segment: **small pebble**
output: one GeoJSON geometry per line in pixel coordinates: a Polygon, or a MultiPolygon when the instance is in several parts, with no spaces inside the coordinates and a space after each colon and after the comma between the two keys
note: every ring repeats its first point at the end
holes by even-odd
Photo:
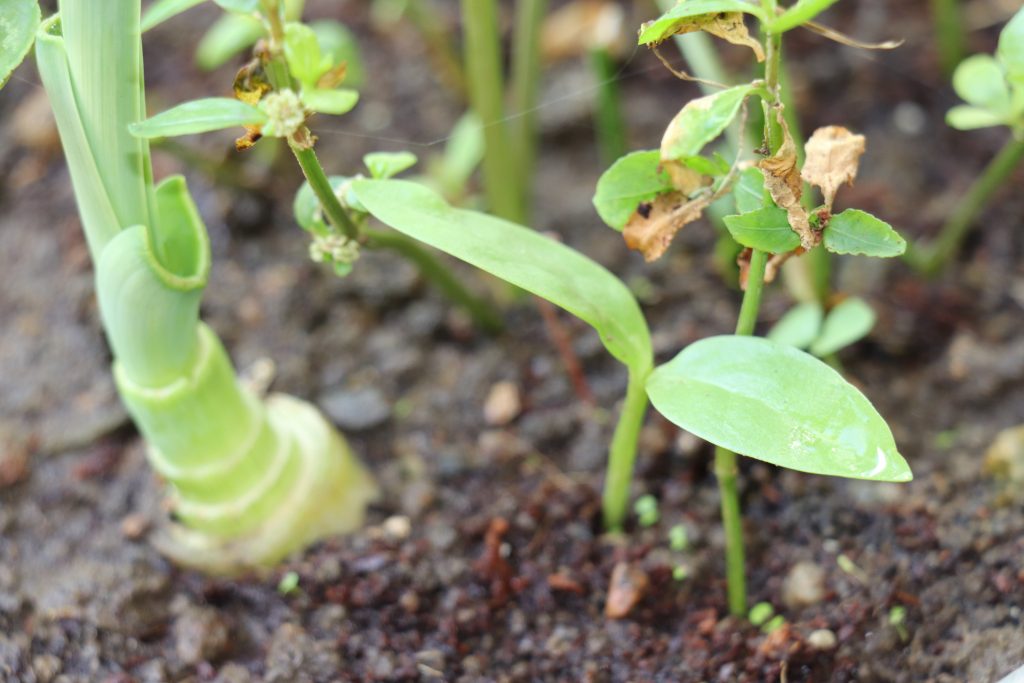
{"type": "Polygon", "coordinates": [[[411,532],[411,523],[409,517],[402,515],[395,515],[386,519],[383,524],[383,530],[385,534],[389,539],[399,541],[408,538],[411,532]]]}
{"type": "Polygon", "coordinates": [[[618,619],[626,617],[641,599],[648,586],[649,582],[647,575],[640,568],[630,566],[627,562],[619,562],[614,568],[611,577],[605,611],[606,616],[613,619],[618,619]]]}
{"type": "Polygon", "coordinates": [[[822,651],[830,650],[836,647],[837,643],[837,638],[833,631],[826,629],[817,629],[809,634],[806,642],[812,649],[822,651]]]}
{"type": "Polygon", "coordinates": [[[137,540],[145,534],[149,527],[149,522],[142,514],[134,513],[126,516],[121,520],[120,528],[122,535],[129,540],[137,540]]]}
{"type": "Polygon", "coordinates": [[[789,609],[797,609],[817,604],[823,600],[825,595],[825,571],[818,565],[812,562],[799,562],[791,568],[784,581],[782,592],[782,601],[789,609]]]}
{"type": "Polygon", "coordinates": [[[194,665],[204,661],[214,661],[225,653],[229,645],[229,628],[221,616],[215,609],[199,607],[189,607],[177,619],[174,624],[175,650],[179,659],[185,664],[194,665]]]}
{"type": "Polygon", "coordinates": [[[373,387],[364,387],[356,389],[337,389],[326,393],[320,397],[320,405],[331,421],[344,431],[351,432],[367,431],[383,425],[391,416],[391,406],[380,391],[373,387]]]}
{"type": "Polygon", "coordinates": [[[514,383],[507,381],[501,381],[492,386],[484,404],[484,416],[487,423],[493,426],[504,426],[510,423],[521,413],[522,407],[519,389],[514,383]]]}

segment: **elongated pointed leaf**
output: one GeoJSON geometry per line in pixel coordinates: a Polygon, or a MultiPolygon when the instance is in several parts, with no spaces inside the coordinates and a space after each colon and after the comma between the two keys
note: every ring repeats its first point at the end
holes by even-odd
{"type": "Polygon", "coordinates": [[[148,6],[143,14],[141,22],[141,30],[145,32],[189,9],[205,2],[205,0],[157,0],[148,6]]]}
{"type": "Polygon", "coordinates": [[[968,105],[956,105],[947,112],[946,121],[949,126],[961,130],[973,130],[1008,124],[1006,116],[984,109],[968,105]]]}
{"type": "Polygon", "coordinates": [[[130,132],[137,137],[146,138],[172,137],[265,123],[267,118],[260,110],[238,100],[227,98],[207,98],[184,103],[129,127],[130,132]]]}
{"type": "Polygon", "coordinates": [[[256,12],[259,8],[259,0],[213,0],[216,4],[226,11],[244,14],[250,14],[256,12]]]}
{"type": "Polygon", "coordinates": [[[968,104],[1000,114],[1008,114],[1011,106],[1010,94],[1002,68],[994,58],[986,54],[978,54],[967,58],[957,66],[952,79],[954,90],[968,104]]]}
{"type": "Polygon", "coordinates": [[[1022,7],[1007,24],[1003,29],[1000,35],[996,55],[1005,70],[1009,81],[1018,87],[1024,87],[1024,7],[1022,7]]]}
{"type": "Polygon", "coordinates": [[[353,183],[353,190],[366,209],[380,221],[405,234],[475,266],[562,307],[593,326],[612,355],[632,369],[645,374],[651,363],[652,349],[648,328],[635,299],[623,283],[603,267],[576,251],[536,232],[511,222],[480,213],[451,207],[432,190],[412,182],[399,180],[358,180],[353,183]]]}
{"type": "Polygon", "coordinates": [[[767,338],[775,342],[795,347],[801,349],[806,349],[818,338],[821,331],[824,314],[821,306],[815,302],[809,302],[792,307],[773,327],[767,334],[767,338]]]}
{"type": "Polygon", "coordinates": [[[889,427],[864,395],[823,362],[798,349],[762,338],[739,336],[719,336],[698,341],[682,351],[672,361],[655,369],[647,383],[647,392],[654,406],[673,423],[708,441],[738,453],[790,469],[818,474],[883,481],[909,481],[913,474],[898,452],[889,427]]]}
{"type": "Polygon", "coordinates": [[[774,206],[770,206],[740,215],[726,216],[723,220],[730,233],[737,242],[744,246],[774,254],[786,253],[800,247],[800,239],[790,226],[786,211],[774,206]]]}
{"type": "Polygon", "coordinates": [[[0,89],[6,83],[14,69],[23,61],[31,47],[41,20],[41,15],[38,0],[0,0],[0,89]]]}
{"type": "Polygon", "coordinates": [[[641,203],[652,201],[657,195],[673,190],[671,179],[660,167],[660,152],[655,150],[633,152],[619,159],[607,170],[603,173],[597,185],[593,203],[602,220],[612,228],[621,231],[641,203]]]}
{"type": "Polygon", "coordinates": [[[234,14],[224,14],[214,22],[199,41],[195,57],[197,65],[204,70],[213,70],[223,65],[244,50],[252,46],[263,35],[264,30],[259,20],[246,15],[234,14]]]}
{"type": "Polygon", "coordinates": [[[364,164],[370,172],[371,177],[375,179],[388,179],[414,166],[418,160],[415,155],[407,151],[400,152],[381,152],[369,153],[363,157],[364,164]]]}
{"type": "Polygon", "coordinates": [[[661,145],[661,160],[666,161],[680,161],[685,162],[686,158],[698,155],[704,146],[719,136],[735,118],[744,100],[753,91],[753,86],[748,84],[738,86],[693,100],[687,103],[670,123],[663,137],[661,145]]]}
{"type": "Polygon", "coordinates": [[[647,23],[641,28],[638,41],[642,45],[659,43],[679,32],[680,25],[691,23],[695,18],[704,15],[709,15],[740,12],[750,14],[763,21],[767,18],[761,7],[739,0],[684,0],[655,20],[647,23]]]}
{"type": "Polygon", "coordinates": [[[799,0],[782,14],[768,23],[765,30],[769,33],[775,34],[784,32],[800,26],[808,22],[837,2],[839,0],[799,0]]]}
{"type": "Polygon", "coordinates": [[[875,311],[862,299],[854,297],[845,300],[830,311],[823,324],[820,335],[810,347],[810,352],[819,357],[828,356],[860,340],[869,334],[876,322],[875,311]]]}
{"type": "Polygon", "coordinates": [[[313,111],[325,114],[336,115],[342,115],[352,110],[359,101],[359,93],[354,90],[344,88],[340,89],[328,90],[318,89],[304,90],[301,97],[304,105],[313,111]]]}
{"type": "Polygon", "coordinates": [[[824,232],[823,244],[828,251],[840,254],[856,254],[877,257],[894,257],[903,254],[906,249],[906,242],[889,224],[864,211],[852,209],[848,209],[832,217],[824,232]]]}

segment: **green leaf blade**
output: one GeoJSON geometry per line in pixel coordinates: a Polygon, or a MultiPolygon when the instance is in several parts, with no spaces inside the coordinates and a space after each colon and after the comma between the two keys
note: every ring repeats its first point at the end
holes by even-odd
{"type": "Polygon", "coordinates": [[[782,33],[798,27],[810,21],[837,2],[839,0],[799,0],[780,15],[768,23],[766,27],[767,33],[772,34],[782,33]]]}
{"type": "Polygon", "coordinates": [[[684,161],[689,157],[697,156],[706,145],[720,135],[736,117],[745,99],[755,89],[751,84],[737,86],[693,100],[687,103],[673,119],[666,130],[661,145],[661,160],[666,161],[684,161]]]}
{"type": "Polygon", "coordinates": [[[369,212],[386,225],[554,303],[593,326],[610,354],[644,377],[652,362],[652,346],[646,322],[634,297],[620,280],[600,265],[578,252],[536,232],[511,222],[476,212],[453,208],[432,190],[412,182],[399,180],[358,180],[353,183],[354,193],[369,212]]]}
{"type": "Polygon", "coordinates": [[[750,14],[763,21],[767,18],[764,12],[759,6],[739,0],[691,0],[681,2],[656,19],[643,25],[639,34],[638,45],[657,44],[676,34],[681,24],[687,23],[697,17],[704,15],[728,12],[740,12],[750,14]]]}
{"type": "Polygon", "coordinates": [[[766,337],[775,342],[806,350],[820,335],[824,314],[821,306],[815,302],[809,302],[793,307],[773,326],[766,337]]]}
{"type": "Polygon", "coordinates": [[[741,336],[718,336],[692,343],[670,362],[655,369],[647,383],[647,392],[654,406],[673,423],[702,438],[740,454],[794,470],[818,474],[870,480],[904,482],[912,479],[911,471],[897,450],[890,429],[865,396],[824,363],[801,350],[762,338],[741,336]]]}
{"type": "Polygon", "coordinates": [[[862,298],[853,297],[843,301],[829,312],[821,329],[821,334],[810,347],[811,353],[820,357],[829,356],[867,336],[876,324],[876,313],[862,298]]]}
{"type": "Polygon", "coordinates": [[[333,90],[317,89],[303,90],[301,97],[304,105],[311,110],[320,113],[332,115],[342,115],[352,110],[359,101],[359,93],[354,90],[342,88],[333,90]]]}
{"type": "Polygon", "coordinates": [[[224,65],[239,53],[250,47],[263,36],[264,30],[259,20],[246,15],[230,13],[221,16],[213,23],[200,40],[195,53],[196,64],[203,70],[210,71],[224,65]]]}
{"type": "Polygon", "coordinates": [[[414,166],[418,160],[415,154],[406,151],[392,153],[384,152],[369,153],[363,157],[364,164],[374,179],[388,179],[414,166]]]}
{"type": "Polygon", "coordinates": [[[1005,79],[1003,69],[993,57],[985,54],[978,54],[967,58],[957,66],[952,79],[954,90],[967,103],[1000,115],[1007,115],[1011,108],[1010,92],[1005,79]]]}
{"type": "Polygon", "coordinates": [[[733,192],[737,210],[742,214],[756,211],[764,207],[765,201],[764,176],[761,169],[754,167],[746,168],[741,174],[733,192]]]}
{"type": "Polygon", "coordinates": [[[136,137],[149,138],[170,137],[208,132],[247,125],[258,125],[266,122],[266,115],[256,108],[237,100],[229,98],[207,98],[184,103],[129,127],[130,132],[136,137]]]}
{"type": "Polygon", "coordinates": [[[906,241],[887,223],[864,211],[852,209],[848,209],[833,216],[824,231],[823,244],[828,251],[839,254],[861,255],[885,258],[903,255],[906,249],[906,241]]]}
{"type": "Polygon", "coordinates": [[[788,253],[801,245],[800,238],[791,228],[786,211],[776,206],[771,206],[739,215],[725,216],[723,220],[733,238],[743,246],[775,254],[788,253]]]}
{"type": "Polygon", "coordinates": [[[1024,88],[1024,6],[1009,21],[1000,34],[996,55],[1005,70],[1008,80],[1018,88],[1024,88]]]}
{"type": "Polygon", "coordinates": [[[37,0],[0,0],[0,89],[5,85],[14,69],[18,67],[27,55],[33,44],[36,32],[41,22],[41,13],[37,0]]]}
{"type": "Polygon", "coordinates": [[[974,130],[1003,125],[1007,124],[1006,118],[989,110],[967,105],[956,105],[947,112],[946,121],[950,127],[964,131],[974,130]]]}
{"type": "Polygon", "coordinates": [[[673,190],[671,179],[660,167],[660,152],[654,150],[633,152],[619,159],[603,173],[598,182],[593,200],[594,206],[604,222],[615,230],[621,231],[636,210],[639,204],[653,200],[659,194],[673,190]]]}
{"type": "Polygon", "coordinates": [[[158,0],[148,6],[142,17],[141,24],[141,31],[146,32],[160,24],[204,2],[206,0],[158,0]]]}

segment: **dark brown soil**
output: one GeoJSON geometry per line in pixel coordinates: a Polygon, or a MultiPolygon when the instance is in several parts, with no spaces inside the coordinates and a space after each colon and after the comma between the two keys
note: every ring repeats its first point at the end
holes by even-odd
{"type": "MultiPolygon", "coordinates": [[[[174,569],[146,543],[146,531],[160,514],[161,493],[112,389],[86,254],[67,177],[33,69],[27,66],[0,96],[0,318],[0,680],[21,682],[458,680],[463,681],[994,681],[1023,663],[1024,513],[1008,484],[983,473],[984,452],[999,430],[1024,421],[1022,193],[1007,190],[986,214],[960,262],[936,282],[921,281],[898,262],[839,261],[835,278],[841,292],[867,296],[880,315],[871,339],[842,354],[846,371],[886,415],[917,478],[909,486],[881,485],[813,477],[745,461],[743,487],[752,602],[770,601],[787,621],[771,635],[727,615],[717,494],[707,446],[649,415],[634,489],[659,499],[660,522],[615,538],[600,533],[599,496],[605,448],[626,377],[589,328],[564,315],[600,410],[580,405],[533,307],[524,302],[507,310],[508,331],[494,340],[478,334],[404,263],[387,254],[367,254],[351,277],[340,281],[307,261],[305,237],[292,223],[288,206],[299,177],[287,162],[247,159],[239,177],[227,137],[187,143],[221,169],[219,182],[163,151],[156,156],[157,175],[185,170],[211,233],[216,261],[203,312],[244,370],[266,356],[277,362],[276,388],[318,401],[358,406],[338,419],[387,492],[363,532],[323,543],[267,576],[221,581],[174,569]],[[507,427],[487,426],[481,406],[496,382],[511,381],[522,394],[523,412],[507,427]],[[603,615],[613,567],[627,563],[631,584],[647,588],[624,620],[603,615]],[[670,550],[669,529],[686,528],[689,548],[670,550]],[[282,595],[277,586],[287,571],[298,574],[298,588],[282,595]]],[[[829,22],[867,40],[903,36],[907,45],[894,53],[862,53],[801,35],[791,42],[791,70],[807,128],[835,122],[868,134],[869,147],[857,186],[840,198],[884,216],[910,237],[931,234],[999,144],[1004,132],[956,133],[942,123],[954,98],[937,70],[923,1],[842,3],[829,22]]],[[[641,291],[660,359],[669,357],[694,339],[731,330],[739,299],[710,265],[714,237],[708,224],[689,227],[665,260],[647,266],[599,222],[588,201],[600,170],[590,125],[588,76],[582,65],[561,65],[548,71],[536,224],[611,267],[641,291]]],[[[372,85],[354,116],[320,122],[321,154],[331,171],[352,172],[362,152],[407,147],[429,159],[460,108],[431,75],[415,32],[373,33],[362,2],[321,2],[311,9],[359,27],[372,85]]],[[[199,10],[146,37],[152,108],[228,89],[231,73],[197,74],[188,53],[212,12],[199,10]]],[[[650,55],[638,52],[623,66],[622,81],[635,148],[654,147],[666,122],[694,91],[670,78],[650,55]]],[[[762,317],[770,322],[789,306],[783,287],[772,288],[762,317]]],[[[973,49],[991,50],[995,32],[974,31],[973,49]]],[[[484,278],[459,269],[483,292],[484,278]]]]}

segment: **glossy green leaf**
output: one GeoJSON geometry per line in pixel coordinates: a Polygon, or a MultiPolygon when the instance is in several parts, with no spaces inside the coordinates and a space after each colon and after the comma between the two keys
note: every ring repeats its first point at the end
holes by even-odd
{"type": "Polygon", "coordinates": [[[150,4],[142,15],[141,26],[143,33],[189,9],[206,1],[204,0],[157,0],[150,4]]]}
{"type": "Polygon", "coordinates": [[[1007,24],[1003,29],[1000,35],[996,55],[1005,70],[1008,80],[1019,88],[1024,88],[1024,7],[1022,7],[1007,24]]]}
{"type": "Polygon", "coordinates": [[[370,172],[371,176],[376,179],[387,179],[399,174],[415,165],[418,160],[415,154],[406,151],[392,153],[382,152],[369,153],[363,157],[363,162],[370,172]]]}
{"type": "Polygon", "coordinates": [[[821,306],[815,302],[808,302],[793,307],[774,325],[767,335],[767,338],[775,342],[795,347],[801,349],[806,349],[817,339],[821,330],[824,314],[821,306]]]}
{"type": "Polygon", "coordinates": [[[256,12],[259,8],[259,0],[213,0],[216,4],[226,11],[244,14],[250,14],[256,12]]]}
{"type": "Polygon", "coordinates": [[[620,158],[609,169],[604,172],[598,181],[593,203],[602,220],[611,227],[621,231],[636,210],[639,204],[653,200],[656,196],[674,190],[670,177],[660,169],[660,153],[656,151],[637,151],[620,158]]]}
{"type": "Polygon", "coordinates": [[[767,18],[761,7],[739,0],[684,0],[655,20],[645,23],[641,28],[638,41],[640,45],[659,43],[678,33],[684,25],[692,23],[695,18],[703,15],[716,14],[726,12],[741,12],[753,15],[763,22],[767,18]]]}
{"type": "Polygon", "coordinates": [[[201,69],[210,70],[218,68],[254,44],[265,34],[261,21],[247,15],[225,14],[218,18],[201,38],[196,50],[196,63],[201,69]]]}
{"type": "Polygon", "coordinates": [[[129,126],[130,132],[137,137],[148,138],[169,137],[201,133],[230,128],[261,124],[268,119],[259,109],[232,98],[208,98],[184,103],[141,122],[129,126]]]}
{"type": "Polygon", "coordinates": [[[754,89],[752,85],[747,84],[733,87],[710,95],[689,101],[673,119],[666,130],[661,145],[661,159],[665,161],[673,160],[682,161],[689,157],[699,155],[704,146],[719,136],[736,117],[745,99],[754,89]]]}
{"type": "Polygon", "coordinates": [[[723,220],[733,238],[741,245],[774,254],[786,253],[800,247],[800,239],[790,226],[786,211],[775,206],[770,206],[743,214],[723,217],[723,220]]]}
{"type": "Polygon", "coordinates": [[[346,63],[346,70],[345,85],[354,88],[359,88],[365,81],[365,71],[358,44],[355,35],[348,28],[336,21],[328,20],[320,20],[308,24],[316,36],[322,53],[329,56],[332,65],[346,63]]]}
{"type": "Polygon", "coordinates": [[[0,89],[5,84],[14,70],[24,59],[33,44],[36,32],[41,22],[41,16],[38,0],[0,0],[0,89]]]}
{"type": "Polygon", "coordinates": [[[960,130],[974,130],[1007,124],[1006,118],[989,110],[967,105],[958,105],[947,111],[946,121],[949,126],[960,130]]]}
{"type": "Polygon", "coordinates": [[[798,27],[808,22],[837,2],[839,0],[799,0],[781,14],[767,24],[766,31],[771,34],[781,33],[798,27]]]}
{"type": "Polygon", "coordinates": [[[810,347],[810,352],[819,357],[828,356],[858,341],[868,335],[875,325],[876,316],[873,310],[863,299],[853,297],[845,300],[831,310],[825,320],[818,338],[810,347]]]}
{"type": "Polygon", "coordinates": [[[763,338],[742,336],[719,336],[701,340],[687,347],[670,362],[655,369],[647,382],[647,392],[654,406],[673,423],[712,443],[741,454],[795,470],[819,474],[883,481],[909,481],[913,474],[897,450],[890,429],[865,396],[825,363],[798,349],[763,338]]]}
{"type": "Polygon", "coordinates": [[[998,113],[1007,113],[1010,108],[1010,93],[1005,79],[1003,70],[994,58],[985,54],[978,54],[967,58],[957,66],[952,79],[954,89],[961,98],[969,104],[998,113]]]}
{"type": "Polygon", "coordinates": [[[895,257],[903,254],[906,249],[906,242],[889,224],[866,212],[854,209],[848,209],[832,217],[824,232],[823,243],[826,249],[834,253],[843,254],[856,254],[877,257],[895,257]]]}
{"type": "Polygon", "coordinates": [[[531,229],[481,213],[451,207],[437,194],[424,186],[401,180],[356,180],[353,184],[354,193],[373,216],[394,229],[475,266],[562,307],[592,325],[611,354],[632,369],[645,374],[651,363],[652,349],[647,325],[636,301],[625,285],[605,268],[578,252],[531,229]]]}
{"type": "Polygon", "coordinates": [[[352,110],[359,101],[359,93],[354,90],[343,88],[330,90],[320,89],[307,89],[303,90],[301,98],[305,106],[313,111],[325,114],[336,115],[342,115],[352,110]]]}
{"type": "Polygon", "coordinates": [[[761,209],[765,205],[764,178],[762,171],[754,166],[743,170],[734,188],[733,194],[737,210],[741,213],[747,213],[761,209]]]}
{"type": "Polygon", "coordinates": [[[320,44],[314,31],[306,25],[295,22],[289,22],[285,27],[284,51],[291,74],[305,86],[310,87],[316,84],[317,80],[331,67],[330,58],[323,55],[321,51],[320,44]]]}

